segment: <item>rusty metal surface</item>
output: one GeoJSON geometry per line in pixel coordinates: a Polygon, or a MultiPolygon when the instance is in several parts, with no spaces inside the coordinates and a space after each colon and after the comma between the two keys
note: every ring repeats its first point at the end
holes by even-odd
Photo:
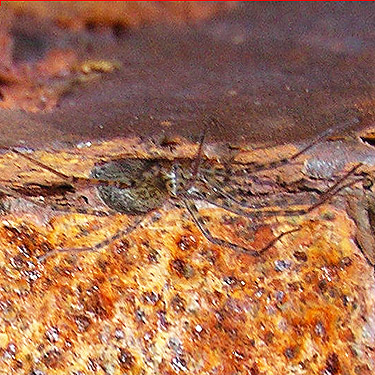
{"type": "Polygon", "coordinates": [[[57,142],[65,143],[133,136],[158,137],[160,133],[175,133],[195,139],[202,132],[202,114],[213,114],[223,126],[220,132],[210,132],[215,140],[246,142],[266,142],[279,143],[304,139],[328,127],[346,122],[349,127],[359,129],[372,124],[372,99],[374,72],[373,3],[339,4],[257,4],[242,4],[232,11],[205,22],[182,27],[174,27],[166,25],[149,26],[115,35],[102,31],[61,29],[47,19],[37,19],[26,16],[16,17],[12,20],[13,41],[16,48],[29,42],[29,50],[16,56],[24,62],[37,59],[53,48],[73,49],[79,59],[111,59],[122,63],[121,69],[94,82],[75,87],[59,99],[53,110],[28,113],[18,110],[0,110],[0,132],[3,144],[14,145],[22,142],[31,146],[47,147],[57,142]]]}
{"type": "MultiPolygon", "coordinates": [[[[89,176],[96,165],[103,163],[104,155],[110,160],[120,157],[137,162],[191,160],[196,156],[197,145],[183,143],[174,149],[128,140],[123,145],[113,141],[68,152],[48,152],[44,150],[25,154],[10,151],[0,157],[0,175],[5,180],[1,187],[0,260],[0,367],[5,373],[57,375],[71,373],[112,375],[133,374],[244,374],[370,374],[374,372],[374,292],[373,253],[368,253],[367,260],[353,240],[355,227],[344,211],[324,204],[303,216],[298,209],[310,204],[298,193],[305,193],[313,202],[324,197],[314,179],[308,183],[300,171],[303,162],[274,170],[236,176],[237,183],[241,183],[242,195],[255,205],[242,210],[253,211],[256,217],[231,213],[229,200],[220,208],[196,202],[206,227],[218,238],[259,250],[278,234],[294,230],[257,256],[252,251],[243,251],[210,242],[183,208],[183,196],[179,204],[170,201],[160,205],[156,213],[142,215],[145,222],[126,235],[106,241],[130,226],[135,216],[124,214],[97,216],[76,211],[87,208],[109,210],[107,203],[99,201],[94,184],[69,189],[62,179],[34,162],[40,162],[68,176],[89,176]],[[281,188],[283,207],[297,209],[295,215],[283,217],[277,214],[276,194],[281,188]],[[276,209],[272,216],[261,216],[262,206],[266,211],[276,209]],[[289,191],[294,192],[295,201],[291,203],[289,191]],[[96,248],[104,239],[105,246],[96,248]],[[268,186],[269,191],[257,190],[268,186]]],[[[365,231],[371,221],[369,199],[366,207],[354,207],[355,221],[365,231]]],[[[251,169],[256,152],[245,151],[236,158],[242,162],[238,169],[251,169]]],[[[360,193],[362,181],[357,176],[354,193],[360,193]]],[[[327,191],[330,182],[322,180],[321,191],[327,191]]],[[[236,183],[231,181],[221,185],[235,190],[236,183]]],[[[368,239],[360,237],[362,246],[372,246],[368,239]]],[[[280,154],[291,155],[290,147],[284,147],[280,154]]],[[[200,172],[199,179],[210,175],[206,170],[200,172]]],[[[202,191],[202,184],[195,183],[197,189],[202,191]]],[[[262,150],[274,156],[276,151],[262,150]]],[[[216,163],[216,157],[204,162],[216,163]]]]}
{"type": "MultiPolygon", "coordinates": [[[[37,151],[10,149],[0,155],[0,264],[0,372],[20,374],[124,374],[280,374],[370,374],[374,372],[374,274],[375,244],[371,227],[374,220],[374,171],[373,133],[362,130],[372,126],[373,26],[372,4],[243,5],[208,22],[180,26],[160,25],[120,31],[109,23],[98,29],[91,23],[80,29],[56,27],[53,17],[42,18],[6,13],[7,23],[0,24],[0,49],[4,52],[0,67],[1,92],[0,127],[1,144],[46,148],[79,143],[79,147],[37,151]],[[117,211],[97,194],[98,183],[89,178],[97,166],[114,159],[181,167],[156,174],[156,183],[193,172],[206,115],[218,119],[221,126],[210,130],[193,188],[158,205],[157,212],[143,214],[144,223],[133,226],[134,212],[117,211]],[[325,129],[340,126],[336,137],[319,142],[306,153],[293,158],[303,141],[325,129]],[[277,159],[293,161],[257,170],[257,165],[277,159]],[[299,144],[253,149],[253,145],[265,142],[273,144],[295,142],[299,144]],[[242,142],[242,148],[227,147],[212,141],[242,142]],[[193,216],[187,193],[198,212],[193,216]],[[350,208],[351,221],[344,209],[348,199],[350,208]],[[208,240],[207,229],[220,242],[208,240]],[[194,198],[194,190],[202,193],[204,199],[194,198]],[[106,209],[109,216],[93,215],[106,209]],[[210,197],[219,207],[209,204],[210,197]]],[[[128,186],[140,192],[139,199],[153,196],[141,177],[128,186]]]]}

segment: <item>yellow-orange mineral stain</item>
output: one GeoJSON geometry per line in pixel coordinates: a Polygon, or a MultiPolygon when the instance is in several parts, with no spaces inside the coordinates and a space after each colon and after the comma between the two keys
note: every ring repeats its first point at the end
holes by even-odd
{"type": "MultiPolygon", "coordinates": [[[[298,372],[313,374],[371,374],[373,332],[370,324],[375,314],[372,295],[374,291],[372,271],[352,241],[353,227],[346,215],[327,206],[306,217],[297,218],[302,230],[284,238],[260,257],[254,257],[209,243],[180,209],[163,211],[158,221],[137,229],[130,235],[97,252],[57,254],[40,263],[36,258],[57,247],[90,244],[100,241],[108,230],[112,232],[130,223],[128,217],[82,219],[82,215],[63,215],[53,219],[53,226],[43,226],[9,215],[4,215],[0,228],[1,247],[0,290],[0,307],[1,369],[7,373],[22,374],[39,371],[50,374],[83,373],[142,374],[211,374],[269,374],[298,372]],[[72,222],[94,228],[96,232],[83,236],[61,236],[72,222]]],[[[209,218],[211,230],[222,233],[222,210],[204,209],[204,215],[209,218]]],[[[274,236],[266,221],[253,236],[255,247],[274,236]]],[[[231,241],[238,241],[238,228],[227,225],[224,234],[231,241]]],[[[290,226],[287,220],[279,218],[281,228],[290,226]]]]}

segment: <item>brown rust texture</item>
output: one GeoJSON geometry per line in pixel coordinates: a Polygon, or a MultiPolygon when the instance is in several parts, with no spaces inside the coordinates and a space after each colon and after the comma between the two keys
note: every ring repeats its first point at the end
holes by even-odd
{"type": "Polygon", "coordinates": [[[91,14],[86,8],[99,9],[100,5],[50,2],[33,5],[29,3],[2,5],[0,32],[1,61],[0,74],[0,132],[2,144],[15,146],[23,142],[27,145],[42,148],[55,143],[65,144],[132,136],[157,137],[162,133],[193,138],[202,132],[204,115],[212,115],[223,125],[221,130],[210,134],[211,138],[230,142],[278,144],[306,139],[332,126],[343,123],[349,128],[359,130],[373,123],[374,42],[370,31],[374,28],[372,3],[338,4],[268,4],[254,3],[230,5],[188,3],[189,15],[181,16],[179,24],[166,22],[173,11],[182,12],[180,4],[170,4],[171,13],[165,3],[128,5],[121,3],[113,7],[125,7],[112,19],[112,9],[104,7],[101,13],[106,20],[95,19],[87,22],[91,14]],[[75,15],[79,26],[69,25],[63,26],[56,21],[65,12],[75,15]],[[126,6],[146,9],[132,14],[138,27],[127,26],[126,6]],[[149,8],[165,9],[153,22],[142,21],[149,8]],[[112,63],[113,70],[102,69],[112,63]]]}
{"type": "Polygon", "coordinates": [[[0,28],[0,78],[1,94],[0,107],[7,109],[21,109],[32,112],[48,111],[53,109],[63,97],[77,86],[81,86],[102,79],[105,74],[111,73],[119,68],[120,64],[104,57],[96,60],[89,59],[82,61],[82,52],[74,50],[73,46],[63,48],[53,47],[53,40],[50,47],[46,47],[45,35],[50,32],[49,28],[74,30],[79,33],[79,30],[109,29],[120,36],[129,29],[135,29],[146,25],[162,23],[183,25],[187,23],[193,23],[209,18],[222,11],[232,8],[235,3],[220,4],[194,3],[179,4],[171,3],[164,5],[157,2],[150,2],[146,4],[129,2],[114,2],[110,5],[100,2],[72,3],[56,2],[52,3],[36,2],[31,5],[21,2],[5,3],[0,13],[2,21],[0,28]],[[19,21],[25,18],[30,21],[25,24],[19,21]]]}
{"type": "Polygon", "coordinates": [[[59,47],[58,37],[51,35],[51,29],[58,33],[64,30],[72,36],[76,33],[87,34],[86,32],[112,34],[108,42],[114,46],[116,40],[131,30],[155,24],[165,24],[176,27],[181,27],[187,24],[195,24],[235,7],[235,3],[212,3],[188,2],[184,3],[136,2],[72,2],[68,4],[61,2],[35,2],[31,4],[20,2],[6,2],[0,12],[2,23],[0,27],[0,79],[1,93],[0,108],[11,109],[22,109],[30,112],[51,111],[68,94],[77,87],[101,80],[107,74],[117,70],[121,65],[113,54],[94,59],[90,58],[93,53],[86,54],[85,49],[96,49],[87,45],[82,49],[68,43],[65,47],[59,47]]]}
{"type": "Polygon", "coordinates": [[[164,4],[156,1],[150,1],[146,3],[138,2],[115,1],[110,4],[101,1],[75,2],[69,4],[59,1],[52,3],[37,1],[27,5],[23,2],[5,2],[5,6],[7,6],[17,14],[32,14],[37,17],[51,19],[63,27],[74,29],[81,29],[89,26],[91,28],[116,25],[119,28],[135,28],[154,23],[167,23],[180,25],[184,25],[202,20],[208,19],[224,10],[232,9],[236,6],[236,2],[231,2],[225,3],[215,2],[213,5],[208,2],[187,2],[183,3],[173,2],[168,2],[164,4]]]}
{"type": "MultiPolygon", "coordinates": [[[[60,253],[41,262],[36,258],[56,248],[93,245],[132,222],[132,216],[91,217],[87,215],[51,212],[48,208],[35,207],[18,198],[18,207],[4,212],[0,227],[1,249],[0,293],[1,329],[1,368],[5,373],[24,374],[38,373],[51,374],[109,374],[275,374],[279,373],[322,374],[371,374],[374,370],[374,323],[375,315],[373,270],[352,240],[354,235],[353,223],[343,210],[326,205],[305,216],[284,218],[276,217],[262,220],[261,225],[253,226],[250,220],[233,215],[222,209],[201,208],[200,212],[215,235],[260,248],[278,233],[300,224],[301,230],[286,237],[258,258],[209,243],[183,209],[170,206],[161,207],[159,218],[139,227],[132,234],[112,243],[98,252],[73,254],[60,253]]],[[[81,149],[74,153],[63,151],[59,153],[37,152],[33,156],[65,173],[86,176],[96,161],[106,157],[194,157],[197,147],[181,142],[173,151],[135,141],[126,143],[110,142],[81,149]]],[[[34,182],[52,185],[56,178],[9,152],[3,156],[1,176],[5,179],[13,179],[13,186],[34,182]]],[[[267,157],[281,157],[294,152],[293,148],[274,149],[267,157]]],[[[237,158],[250,161],[255,155],[261,161],[258,151],[251,156],[248,149],[237,158]]],[[[286,172],[275,171],[272,179],[285,178],[286,172]]]]}
{"type": "MultiPolygon", "coordinates": [[[[168,203],[133,232],[95,252],[59,253],[40,261],[40,257],[57,249],[92,246],[133,223],[134,216],[121,214],[103,217],[52,210],[57,201],[68,209],[90,204],[92,208],[105,209],[92,186],[73,193],[63,187],[60,179],[5,148],[0,158],[0,374],[44,375],[71,374],[189,374],[250,375],[281,374],[367,375],[375,372],[374,338],[375,316],[373,259],[373,194],[354,189],[349,196],[351,220],[343,208],[343,194],[334,205],[325,204],[307,215],[267,217],[256,222],[204,204],[198,210],[213,235],[231,242],[260,249],[279,234],[297,227],[301,229],[287,236],[258,257],[210,243],[183,208],[168,203]],[[39,196],[43,195],[45,204],[33,204],[39,196]]],[[[210,125],[204,147],[204,158],[219,162],[261,163],[293,155],[297,150],[291,142],[307,141],[329,127],[342,125],[335,138],[318,144],[305,155],[283,168],[259,174],[259,183],[247,176],[251,193],[264,197],[278,189],[294,197],[293,203],[282,201],[282,207],[304,206],[353,163],[374,165],[373,138],[374,107],[373,82],[374,41],[369,30],[374,29],[373,4],[284,5],[196,3],[178,4],[116,2],[109,10],[104,3],[21,3],[0,7],[0,146],[37,147],[30,155],[65,174],[87,177],[94,164],[119,157],[173,159],[178,157],[195,158],[198,139],[210,119],[210,125]],[[362,140],[346,134],[347,128],[361,134],[362,140]],[[265,143],[276,147],[257,148],[265,143]],[[308,196],[297,195],[303,188],[308,196]]]]}

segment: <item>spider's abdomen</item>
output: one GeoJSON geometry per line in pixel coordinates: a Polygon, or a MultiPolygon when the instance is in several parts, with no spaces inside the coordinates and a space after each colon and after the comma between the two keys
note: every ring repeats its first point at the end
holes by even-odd
{"type": "Polygon", "coordinates": [[[120,213],[133,214],[137,214],[146,213],[156,208],[160,207],[168,196],[168,191],[166,186],[166,182],[161,172],[162,167],[159,160],[124,159],[118,159],[94,167],[91,172],[91,177],[103,180],[116,181],[129,184],[129,188],[120,188],[112,186],[100,186],[97,188],[99,196],[108,207],[120,213]]]}

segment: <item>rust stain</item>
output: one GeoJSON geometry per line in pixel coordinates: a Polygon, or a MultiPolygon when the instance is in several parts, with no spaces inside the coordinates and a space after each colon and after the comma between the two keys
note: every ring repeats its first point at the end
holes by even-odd
{"type": "MultiPolygon", "coordinates": [[[[4,148],[0,158],[0,369],[8,374],[214,374],[370,374],[374,372],[374,323],[375,317],[371,194],[364,196],[365,180],[354,186],[352,195],[338,194],[332,205],[323,205],[305,215],[248,217],[204,204],[198,212],[214,236],[236,245],[261,249],[281,233],[297,228],[258,256],[209,241],[182,207],[170,204],[159,207],[159,214],[96,251],[53,252],[57,249],[90,248],[134,223],[132,215],[97,216],[59,211],[55,207],[76,208],[91,206],[98,210],[106,208],[92,187],[77,189],[5,147],[23,145],[30,156],[68,176],[88,177],[94,166],[115,158],[171,161],[181,158],[192,161],[197,151],[196,141],[209,118],[222,126],[210,128],[207,136],[219,142],[205,145],[202,158],[222,170],[230,160],[240,169],[293,155],[299,150],[289,142],[304,139],[332,126],[341,125],[340,133],[284,167],[236,177],[242,195],[250,199],[253,213],[264,209],[311,206],[326,189],[331,174],[320,181],[315,174],[327,160],[337,163],[339,176],[355,162],[373,164],[373,105],[371,86],[357,71],[371,71],[372,47],[366,23],[357,21],[370,12],[363,4],[343,9],[327,5],[324,12],[306,4],[303,18],[287,5],[271,9],[259,5],[239,7],[222,18],[218,12],[233,6],[190,3],[181,11],[174,3],[161,13],[159,2],[143,6],[119,3],[103,16],[101,5],[77,3],[73,5],[38,3],[31,5],[16,3],[1,8],[0,51],[4,57],[0,65],[0,131],[4,148]],[[56,33],[67,40],[77,40],[65,49],[57,48],[56,33]],[[343,201],[353,198],[351,211],[356,227],[343,208],[343,201]],[[285,10],[288,17],[275,24],[275,14],[285,10]],[[356,35],[355,43],[348,43],[345,25],[350,24],[350,38],[356,35]],[[346,135],[347,128],[355,129],[362,140],[346,135]],[[55,141],[74,144],[76,148],[59,148],[55,141]],[[317,26],[316,31],[305,31],[312,18],[317,26]],[[271,139],[275,147],[255,147],[271,139]],[[34,144],[44,147],[38,151],[27,150],[34,144]],[[356,232],[361,251],[353,241],[356,232]],[[21,48],[26,39],[30,49],[21,48]]],[[[372,176],[372,166],[363,167],[355,177],[372,176]]],[[[223,181],[224,194],[230,184],[223,181]]]]}
{"type": "MultiPolygon", "coordinates": [[[[92,217],[81,214],[48,212],[48,203],[45,209],[38,207],[5,211],[0,227],[1,248],[0,288],[2,369],[17,374],[40,371],[56,374],[74,371],[121,374],[125,371],[133,374],[228,373],[254,374],[290,372],[297,368],[313,374],[360,371],[364,373],[373,371],[373,329],[370,323],[375,314],[372,295],[374,284],[372,268],[352,241],[354,225],[343,211],[327,205],[306,216],[262,218],[259,226],[218,208],[201,208],[200,213],[213,233],[233,242],[261,247],[278,233],[298,224],[301,229],[278,242],[259,258],[210,243],[181,208],[162,208],[158,219],[138,228],[131,234],[115,241],[99,251],[74,254],[59,253],[40,262],[37,258],[54,249],[93,245],[112,233],[129,225],[131,218],[126,215],[107,217],[92,217]]],[[[99,149],[122,153],[121,145],[108,143],[83,149],[76,154],[37,152],[34,156],[66,173],[78,172],[85,176],[94,164],[99,149]]],[[[3,177],[13,178],[19,184],[36,181],[52,184],[51,176],[11,153],[3,156],[3,177]]],[[[194,148],[183,143],[178,150],[159,149],[159,155],[194,154],[194,148]]],[[[140,155],[151,148],[135,143],[127,148],[140,155]]]]}

